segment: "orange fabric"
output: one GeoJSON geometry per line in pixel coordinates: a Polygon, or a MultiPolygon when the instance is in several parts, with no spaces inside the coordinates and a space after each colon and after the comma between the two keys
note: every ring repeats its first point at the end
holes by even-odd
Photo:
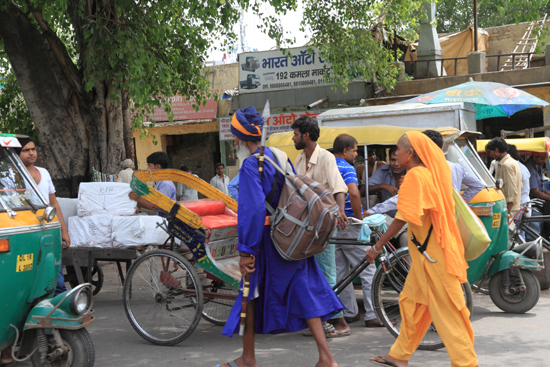
{"type": "Polygon", "coordinates": [[[250,125],[253,126],[257,129],[257,134],[252,133],[243,127],[239,121],[236,116],[238,114],[234,114],[231,121],[231,125],[239,131],[244,134],[250,136],[257,136],[261,137],[262,133],[261,129],[258,126],[254,125],[250,125]]]}
{"type": "MultiPolygon", "coordinates": [[[[419,166],[408,171],[399,190],[399,197],[397,208],[407,221],[422,226],[422,216],[429,213],[434,228],[433,233],[436,237],[437,242],[444,251],[447,268],[447,272],[456,276],[462,283],[467,281],[466,269],[468,268],[464,255],[464,248],[462,244],[459,231],[455,221],[455,209],[452,191],[453,190],[451,172],[442,150],[426,136],[420,132],[413,131],[406,134],[413,148],[426,167],[419,166]]],[[[422,244],[425,238],[417,238],[422,244]]]]}

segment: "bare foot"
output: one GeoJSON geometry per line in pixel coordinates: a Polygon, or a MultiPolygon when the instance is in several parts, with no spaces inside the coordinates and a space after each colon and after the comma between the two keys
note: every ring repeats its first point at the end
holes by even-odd
{"type": "MultiPolygon", "coordinates": [[[[408,361],[398,360],[388,355],[383,357],[386,361],[394,364],[395,366],[400,367],[408,367],[408,361]]],[[[385,363],[385,361],[379,356],[372,358],[371,361],[375,361],[381,363],[385,363]]]]}
{"type": "Polygon", "coordinates": [[[332,360],[333,361],[324,361],[326,362],[319,361],[316,365],[316,367],[338,367],[338,363],[337,365],[336,361],[332,360]]]}
{"type": "MultiPolygon", "coordinates": [[[[253,361],[247,361],[250,363],[245,363],[243,358],[242,356],[232,361],[236,363],[238,367],[258,367],[255,360],[253,361]]],[[[218,366],[222,367],[233,367],[228,363],[223,363],[218,366]]]]}
{"type": "Polygon", "coordinates": [[[349,326],[343,317],[335,319],[333,319],[333,325],[336,330],[341,333],[346,333],[350,331],[350,327],[349,326]]]}
{"type": "Polygon", "coordinates": [[[13,358],[11,356],[11,347],[8,348],[0,352],[0,365],[7,364],[14,362],[13,358]]]}

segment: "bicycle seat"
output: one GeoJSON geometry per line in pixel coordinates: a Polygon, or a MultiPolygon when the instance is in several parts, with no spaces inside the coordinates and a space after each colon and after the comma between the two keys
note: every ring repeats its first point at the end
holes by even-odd
{"type": "MultiPolygon", "coordinates": [[[[523,255],[527,257],[533,259],[537,259],[538,257],[537,251],[537,244],[535,244],[524,253],[523,255]]],[[[513,251],[517,253],[521,253],[528,247],[537,241],[533,241],[531,242],[527,242],[523,244],[515,246],[512,250],[513,251]]]]}

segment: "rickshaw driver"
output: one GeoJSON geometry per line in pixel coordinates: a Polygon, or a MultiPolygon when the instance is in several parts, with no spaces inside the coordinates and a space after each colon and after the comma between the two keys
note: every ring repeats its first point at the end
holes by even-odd
{"type": "MultiPolygon", "coordinates": [[[[61,226],[62,244],[62,248],[70,248],[70,239],[65,221],[64,220],[59,204],[55,195],[56,191],[49,173],[46,169],[34,166],[37,159],[37,153],[35,144],[33,140],[29,138],[19,138],[22,148],[16,149],[16,152],[19,151],[19,155],[21,160],[33,178],[44,197],[47,203],[55,207],[58,219],[61,226]]],[[[60,272],[55,292],[55,296],[66,291],[62,264],[60,267],[60,272]]]]}
{"type": "MultiPolygon", "coordinates": [[[[542,168],[545,164],[546,158],[544,155],[533,155],[526,161],[525,165],[529,171],[530,175],[531,175],[529,180],[530,192],[529,196],[534,199],[535,198],[546,200],[543,209],[550,203],[550,196],[544,186],[542,178],[542,168]]],[[[542,234],[542,222],[532,222],[528,224],[535,232],[542,234]]],[[[548,214],[538,210],[540,209],[535,207],[531,210],[535,213],[532,215],[537,215],[548,214]]]]}

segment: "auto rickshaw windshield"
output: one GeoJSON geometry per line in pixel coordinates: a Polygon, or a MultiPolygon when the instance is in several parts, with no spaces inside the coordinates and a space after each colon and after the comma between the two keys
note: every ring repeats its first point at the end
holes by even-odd
{"type": "Polygon", "coordinates": [[[446,157],[448,161],[462,165],[467,172],[479,178],[488,187],[495,187],[495,181],[488,171],[486,167],[482,162],[476,152],[468,141],[467,139],[458,139],[449,145],[448,151],[446,153],[446,157]]]}
{"type": "Polygon", "coordinates": [[[13,152],[9,152],[7,148],[0,148],[0,201],[1,199],[0,211],[6,211],[6,206],[12,210],[26,210],[36,208],[42,208],[47,205],[37,192],[38,190],[32,179],[24,167],[13,152]]]}

